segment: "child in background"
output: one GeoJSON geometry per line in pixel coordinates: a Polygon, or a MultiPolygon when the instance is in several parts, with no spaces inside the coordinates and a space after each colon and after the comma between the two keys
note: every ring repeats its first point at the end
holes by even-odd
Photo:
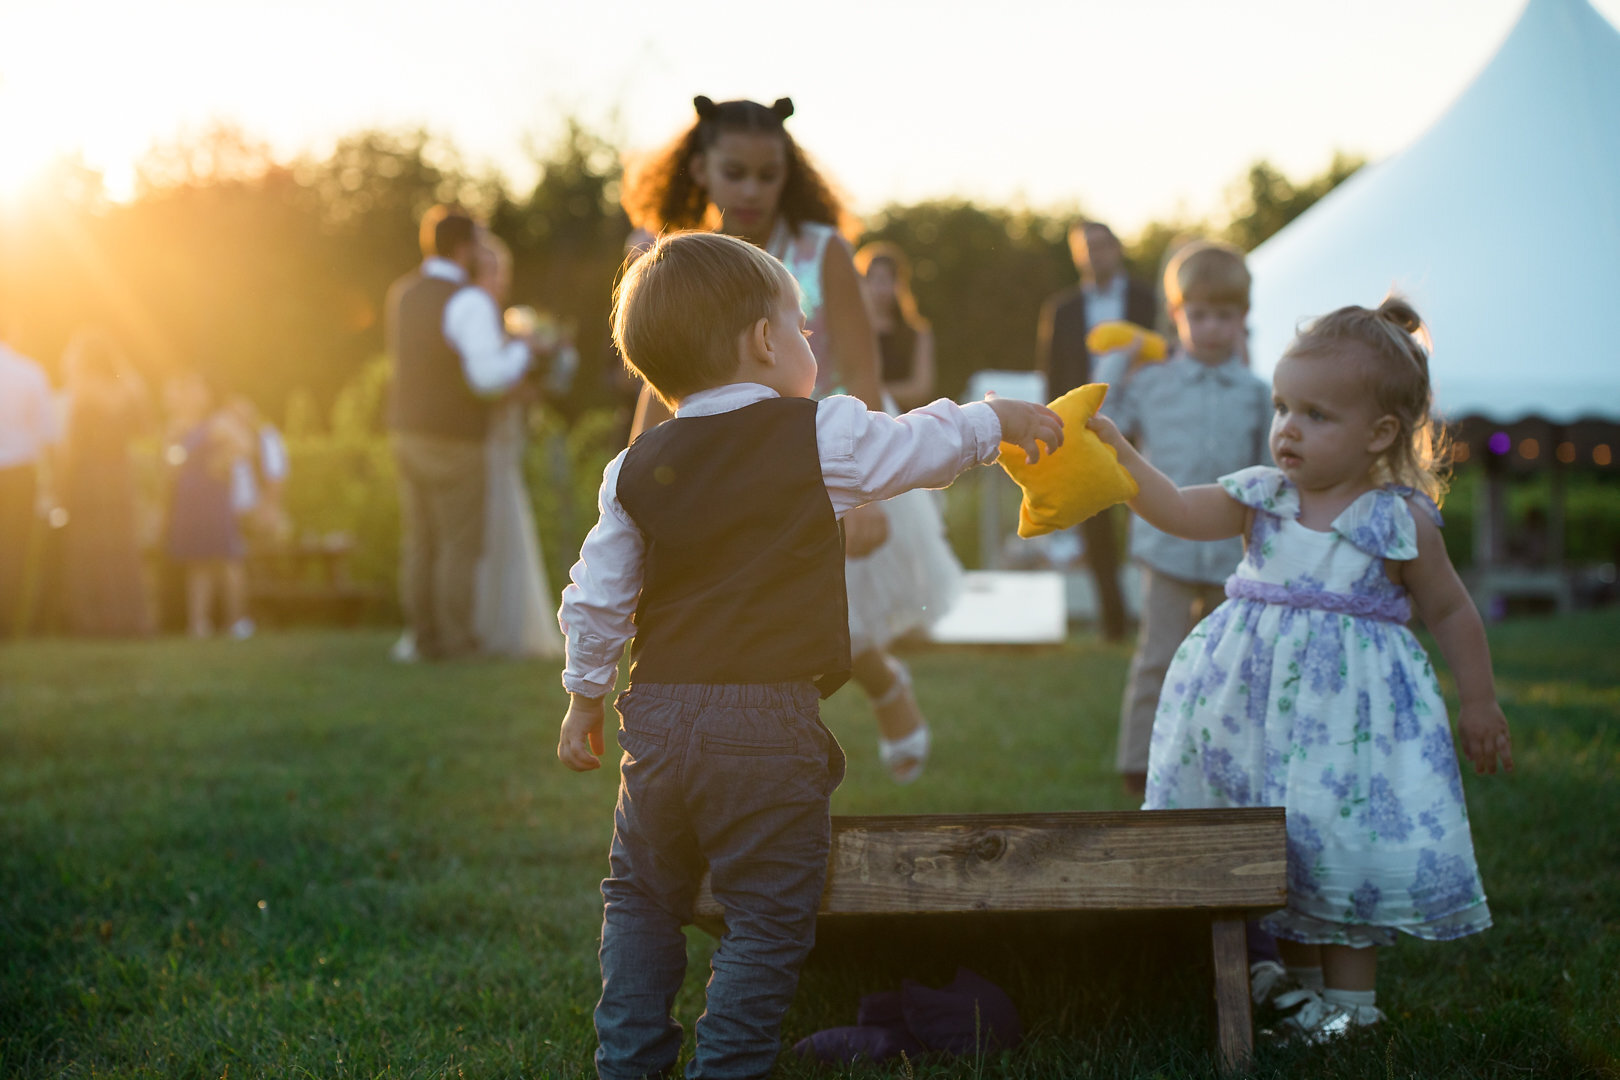
{"type": "MultiPolygon", "coordinates": [[[[1169,311],[1179,339],[1179,351],[1162,364],[1133,365],[1122,382],[1112,387],[1104,410],[1140,448],[1144,457],[1178,485],[1204,484],[1242,468],[1263,463],[1271,413],[1269,387],[1249,370],[1244,358],[1244,333],[1251,279],[1239,250],[1223,244],[1193,242],[1179,250],[1166,269],[1165,288],[1169,311]]],[[[1141,566],[1141,614],[1139,636],[1121,709],[1116,764],[1128,793],[1140,797],[1145,787],[1149,742],[1164,675],[1174,652],[1200,617],[1222,602],[1221,586],[1242,555],[1240,542],[1195,543],[1164,533],[1143,520],[1132,523],[1131,553],[1141,566]]]]}
{"type": "Polygon", "coordinates": [[[235,412],[223,405],[212,384],[196,374],[173,380],[168,389],[168,402],[172,415],[173,442],[169,459],[176,466],[170,504],[167,546],[170,557],[184,567],[188,634],[199,639],[213,636],[216,586],[221,592],[226,632],[238,641],[252,636],[255,629],[246,606],[245,548],[233,500],[233,485],[238,464],[251,459],[255,436],[235,412]]]}
{"type": "Polygon", "coordinates": [[[1439,529],[1442,462],[1419,318],[1405,302],[1391,297],[1375,310],[1348,306],[1316,321],[1295,340],[1274,371],[1270,449],[1278,467],[1251,467],[1204,485],[1180,488],[1142,459],[1106,419],[1091,422],[1142,486],[1132,510],[1168,533],[1201,542],[1242,535],[1246,555],[1224,590],[1230,599],[1202,622],[1175,654],[1154,724],[1146,799],[1147,809],[1278,805],[1287,807],[1289,906],[1264,920],[1303,990],[1278,998],[1278,1006],[1299,1006],[1283,1023],[1283,1032],[1320,1042],[1383,1019],[1375,1000],[1376,946],[1392,944],[1397,932],[1443,941],[1482,931],[1492,923],[1478,875],[1450,727],[1433,668],[1406,624],[1414,604],[1452,670],[1462,700],[1457,725],[1463,752],[1481,773],[1513,768],[1508,727],[1497,701],[1483,623],[1448,559],[1439,529]]]}
{"type": "Polygon", "coordinates": [[[1021,445],[1030,457],[1061,444],[1061,420],[1042,406],[1002,400],[958,406],[945,399],[894,419],[844,394],[811,401],[817,374],[796,282],[780,262],[743,240],[709,232],[663,237],[625,273],[616,298],[613,333],[623,357],[674,412],[674,418],[646,432],[607,466],[600,496],[601,518],[583,544],[558,616],[568,644],[563,681],[572,698],[557,744],[559,760],[578,772],[599,767],[604,707],[625,643],[634,635],[630,688],[619,697],[621,768],[601,943],[602,995],[596,1011],[599,1077],[669,1076],[679,1056],[683,1033],[669,1012],[686,970],[685,924],[706,866],[727,927],[715,955],[689,1076],[756,1077],[770,1073],[780,1048],[779,1028],[812,941],[830,846],[829,797],[843,775],[844,754],[819,719],[817,703],[850,676],[851,660],[839,518],[858,506],[922,486],[945,486],[966,468],[995,459],[1001,439],[1021,445]]]}

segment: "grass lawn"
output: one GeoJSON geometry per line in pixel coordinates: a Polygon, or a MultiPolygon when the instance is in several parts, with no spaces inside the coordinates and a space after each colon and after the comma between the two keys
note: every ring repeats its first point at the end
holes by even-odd
{"type": "MultiPolygon", "coordinates": [[[[502,664],[398,668],[386,662],[386,635],[295,633],[235,644],[171,640],[134,644],[23,643],[0,652],[0,1076],[578,1077],[591,1075],[591,1010],[599,984],[595,953],[616,771],[574,776],[556,764],[553,745],[565,701],[550,666],[502,664]]],[[[1620,612],[1505,624],[1491,634],[1504,704],[1515,729],[1517,776],[1465,779],[1480,861],[1497,926],[1457,944],[1402,943],[1384,953],[1379,993],[1390,1023],[1332,1049],[1260,1048],[1251,1075],[1265,1077],[1620,1076],[1620,612]]],[[[940,984],[963,962],[1009,989],[1030,1035],[1019,1051],[982,1059],[858,1071],[855,1075],[970,1077],[1216,1077],[1204,937],[1177,920],[1130,920],[904,927],[885,939],[824,939],[786,1023],[786,1039],[852,1020],[859,995],[913,977],[940,984]]],[[[1083,638],[1047,651],[928,651],[912,657],[921,699],[937,730],[937,755],[919,785],[897,789],[880,773],[867,706],[851,688],[824,709],[852,761],[835,813],[1124,809],[1110,770],[1113,724],[1129,651],[1083,638]]],[[[679,1017],[689,1027],[700,1010],[709,941],[694,930],[679,1017]]],[[[829,1075],[784,1058],[782,1076],[829,1075]]]]}

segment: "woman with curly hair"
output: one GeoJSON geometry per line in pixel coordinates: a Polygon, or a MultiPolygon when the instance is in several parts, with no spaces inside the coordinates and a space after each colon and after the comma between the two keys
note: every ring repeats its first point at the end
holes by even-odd
{"type": "MultiPolygon", "coordinates": [[[[782,261],[799,284],[811,345],[818,362],[817,394],[847,393],[862,399],[870,409],[895,411],[881,388],[878,344],[849,245],[843,234],[855,226],[832,188],[783,125],[795,110],[787,97],[768,106],[745,100],[719,102],[698,96],[694,123],[671,143],[628,170],[621,202],[634,225],[648,236],[671,230],[703,229],[724,232],[752,242],[782,261]]],[[[886,650],[898,636],[927,627],[951,604],[960,585],[960,570],[946,542],[940,515],[928,491],[916,491],[846,516],[846,569],[854,679],[871,699],[880,729],[880,758],[893,779],[903,784],[918,778],[931,746],[930,730],[916,702],[907,668],[886,650]]],[[[669,414],[644,390],[633,432],[638,434],[669,414]]]]}

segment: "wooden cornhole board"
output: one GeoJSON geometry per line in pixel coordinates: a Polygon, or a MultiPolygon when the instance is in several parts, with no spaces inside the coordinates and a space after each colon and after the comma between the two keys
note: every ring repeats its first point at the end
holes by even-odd
{"type": "MultiPolygon", "coordinates": [[[[1207,914],[1210,923],[1219,1052],[1227,1065],[1237,1065],[1249,1056],[1253,1044],[1245,920],[1284,905],[1286,897],[1286,843],[1282,808],[1026,814],[834,816],[828,882],[819,908],[820,918],[988,913],[1183,911],[1207,914]]],[[[717,931],[724,918],[704,879],[694,910],[695,922],[717,931]]]]}

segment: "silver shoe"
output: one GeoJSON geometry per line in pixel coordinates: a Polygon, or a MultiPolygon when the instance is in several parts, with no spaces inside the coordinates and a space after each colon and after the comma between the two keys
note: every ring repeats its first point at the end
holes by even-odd
{"type": "Polygon", "coordinates": [[[1304,989],[1282,994],[1275,999],[1274,1005],[1280,1009],[1296,1009],[1273,1028],[1263,1030],[1261,1035],[1279,1041],[1300,1041],[1312,1044],[1324,1044],[1350,1035],[1357,1029],[1372,1026],[1386,1019],[1381,1010],[1370,1006],[1347,1006],[1327,1001],[1318,991],[1304,989]]]}

